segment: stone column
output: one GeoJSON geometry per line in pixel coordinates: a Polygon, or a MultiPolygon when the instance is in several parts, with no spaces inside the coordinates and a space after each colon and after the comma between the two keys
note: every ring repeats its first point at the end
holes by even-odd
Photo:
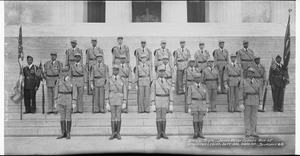
{"type": "Polygon", "coordinates": [[[187,21],[187,2],[185,1],[162,1],[161,4],[161,21],[164,23],[186,23],[187,21]]]}
{"type": "Polygon", "coordinates": [[[241,9],[241,2],[239,1],[225,1],[219,2],[213,1],[209,1],[209,22],[228,23],[240,23],[242,22],[241,9]]]}
{"type": "Polygon", "coordinates": [[[130,1],[106,1],[106,23],[131,23],[132,21],[132,2],[130,1]]]}

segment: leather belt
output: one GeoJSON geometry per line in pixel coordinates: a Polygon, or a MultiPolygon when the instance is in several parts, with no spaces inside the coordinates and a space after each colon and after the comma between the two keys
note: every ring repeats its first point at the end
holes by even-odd
{"type": "Polygon", "coordinates": [[[69,59],[69,61],[71,61],[72,62],[76,60],[74,59],[69,59]]]}
{"type": "Polygon", "coordinates": [[[241,75],[229,75],[229,77],[239,77],[241,75]]]}
{"type": "Polygon", "coordinates": [[[192,100],[202,101],[206,99],[204,98],[192,98],[192,100]]]}
{"type": "Polygon", "coordinates": [[[148,77],[150,76],[139,76],[139,78],[143,78],[148,77]]]}
{"type": "Polygon", "coordinates": [[[60,75],[47,75],[47,77],[58,77],[60,75]]]}
{"type": "Polygon", "coordinates": [[[188,80],[186,81],[192,82],[195,80],[188,80]]]}
{"type": "Polygon", "coordinates": [[[96,79],[105,78],[103,77],[93,77],[96,79]]]}
{"type": "Polygon", "coordinates": [[[73,77],[83,77],[83,75],[73,75],[73,77]]]}
{"type": "Polygon", "coordinates": [[[163,77],[166,79],[171,79],[173,77],[163,77]]]}
{"type": "Polygon", "coordinates": [[[88,59],[91,60],[97,60],[95,59],[88,59]]]}
{"type": "Polygon", "coordinates": [[[170,95],[168,94],[156,94],[156,96],[161,97],[168,97],[170,95]]]}
{"type": "Polygon", "coordinates": [[[261,76],[254,76],[254,78],[264,78],[261,76]]]}
{"type": "Polygon", "coordinates": [[[122,76],[120,77],[126,78],[130,77],[128,76],[122,76]]]}
{"type": "Polygon", "coordinates": [[[217,81],[217,79],[206,79],[206,81],[217,81]]]}
{"type": "Polygon", "coordinates": [[[185,62],[185,60],[177,60],[177,62],[185,62]]]}
{"type": "Polygon", "coordinates": [[[206,63],[208,61],[198,61],[198,63],[206,63]]]}
{"type": "Polygon", "coordinates": [[[115,57],[115,59],[120,59],[120,57],[115,57]]]}
{"type": "Polygon", "coordinates": [[[219,61],[226,61],[228,60],[218,59],[216,60],[219,61]]]}
{"type": "Polygon", "coordinates": [[[252,59],[241,59],[241,61],[252,61],[252,59]]]}
{"type": "Polygon", "coordinates": [[[258,93],[246,93],[246,95],[258,95],[258,93]]]}
{"type": "Polygon", "coordinates": [[[59,92],[59,94],[72,94],[72,92],[59,92]]]}

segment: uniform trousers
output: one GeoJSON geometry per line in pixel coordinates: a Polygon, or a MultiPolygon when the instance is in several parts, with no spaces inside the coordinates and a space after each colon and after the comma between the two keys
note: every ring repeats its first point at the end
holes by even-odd
{"type": "Polygon", "coordinates": [[[167,108],[156,108],[156,121],[166,121],[167,108]]]}
{"type": "Polygon", "coordinates": [[[84,88],[82,85],[81,87],[77,87],[77,92],[78,94],[76,107],[76,111],[83,112],[83,102],[84,88]]]}
{"type": "Polygon", "coordinates": [[[62,121],[66,121],[64,120],[69,121],[71,121],[71,116],[73,109],[71,105],[70,103],[70,105],[66,105],[58,104],[59,109],[60,119],[62,121]]]}
{"type": "Polygon", "coordinates": [[[50,112],[54,111],[52,112],[56,111],[54,107],[54,87],[47,87],[47,93],[48,107],[48,111],[50,112]]]}
{"type": "Polygon", "coordinates": [[[100,111],[104,111],[105,95],[104,87],[95,87],[94,90],[93,100],[94,106],[94,111],[96,112],[100,111]]]}
{"type": "Polygon", "coordinates": [[[238,110],[239,100],[239,90],[238,86],[229,86],[229,108],[233,107],[235,111],[236,109],[236,111],[238,110]]]}
{"type": "Polygon", "coordinates": [[[203,121],[203,116],[204,118],[205,112],[203,111],[192,111],[191,114],[193,117],[193,122],[199,122],[203,121]]]}
{"type": "Polygon", "coordinates": [[[246,135],[255,134],[256,134],[257,122],[257,118],[258,106],[256,105],[245,105],[244,116],[245,129],[246,135]]]}
{"type": "Polygon", "coordinates": [[[176,82],[177,86],[176,90],[177,94],[179,94],[183,93],[183,79],[184,71],[182,70],[177,70],[177,77],[176,82]]]}
{"type": "Polygon", "coordinates": [[[26,112],[35,112],[36,110],[36,93],[35,89],[24,89],[24,100],[26,112]],[[31,100],[31,104],[30,106],[30,102],[31,100]]]}
{"type": "Polygon", "coordinates": [[[146,86],[140,86],[139,89],[139,99],[138,103],[139,107],[138,106],[139,110],[137,111],[142,112],[146,112],[144,111],[149,112],[150,110],[150,105],[149,107],[150,99],[150,87],[146,86]]]}
{"type": "Polygon", "coordinates": [[[122,107],[121,105],[113,105],[113,107],[112,105],[110,109],[111,113],[111,121],[121,121],[121,117],[122,107]]]}
{"type": "Polygon", "coordinates": [[[272,94],[274,105],[274,110],[278,110],[283,109],[283,105],[284,93],[283,87],[275,86],[276,87],[272,90],[272,94]]]}
{"type": "Polygon", "coordinates": [[[216,109],[216,102],[215,104],[217,95],[217,89],[208,89],[209,100],[210,104],[210,108],[212,109],[216,109]]]}

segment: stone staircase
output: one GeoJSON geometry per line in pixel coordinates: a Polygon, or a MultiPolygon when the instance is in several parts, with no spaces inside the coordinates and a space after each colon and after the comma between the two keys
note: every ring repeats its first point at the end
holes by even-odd
{"type": "MultiPolygon", "coordinates": [[[[17,55],[17,37],[6,37],[4,42],[8,43],[5,52],[5,99],[4,113],[5,115],[5,136],[50,136],[60,134],[59,115],[50,114],[52,115],[42,114],[42,102],[41,85],[37,93],[37,110],[36,114],[29,114],[23,115],[23,120],[20,120],[20,105],[10,101],[9,95],[18,77],[18,65],[16,61],[17,55]]],[[[292,37],[291,58],[289,67],[290,83],[287,87],[285,92],[284,113],[272,111],[273,104],[271,90],[269,85],[266,102],[265,113],[258,113],[258,126],[257,130],[259,134],[295,134],[295,37],[292,37]]],[[[207,49],[211,52],[217,48],[217,41],[220,39],[225,40],[225,46],[230,52],[234,52],[241,48],[241,41],[247,38],[250,42],[250,47],[257,54],[261,55],[261,62],[266,68],[268,73],[271,59],[278,54],[282,55],[284,34],[280,37],[272,36],[258,36],[242,37],[232,36],[216,37],[212,36],[202,37],[184,37],[187,42],[187,47],[191,50],[192,56],[197,49],[199,40],[205,41],[207,49]]],[[[231,135],[240,134],[244,134],[244,126],[243,113],[227,113],[226,95],[220,94],[217,98],[217,113],[208,113],[204,123],[204,134],[226,134],[231,135]]],[[[110,113],[100,114],[92,114],[92,96],[88,96],[85,91],[84,100],[84,114],[75,114],[72,116],[73,120],[72,135],[108,135],[111,133],[110,124],[110,113]]],[[[73,37],[24,37],[23,40],[25,55],[24,66],[26,62],[26,56],[30,54],[34,57],[34,64],[39,64],[40,60],[44,63],[50,58],[49,53],[55,49],[58,53],[58,59],[64,63],[64,50],[70,47],[69,40],[73,37]]],[[[131,89],[129,93],[129,114],[122,114],[122,124],[121,135],[136,135],[145,136],[156,135],[155,117],[155,113],[145,114],[137,114],[136,90],[131,89]]],[[[174,135],[191,135],[193,131],[191,115],[184,113],[184,96],[174,94],[174,112],[167,115],[167,134],[174,135]]],[[[111,49],[114,45],[116,37],[98,37],[98,42],[101,41],[100,46],[103,47],[105,54],[105,62],[111,69],[111,49]]],[[[141,37],[128,36],[124,42],[130,48],[131,56],[131,66],[135,67],[135,60],[133,54],[134,49],[138,48],[141,37]]],[[[180,36],[163,37],[168,41],[167,47],[173,51],[179,47],[180,36]]],[[[78,41],[78,48],[86,49],[90,46],[89,41],[90,37],[75,37],[78,41]]],[[[159,43],[161,37],[150,37],[147,40],[149,46],[153,51],[160,46],[152,43],[159,43]]],[[[47,111],[47,105],[46,86],[45,89],[45,111],[47,111]]],[[[132,88],[136,87],[133,84],[132,88]]]]}

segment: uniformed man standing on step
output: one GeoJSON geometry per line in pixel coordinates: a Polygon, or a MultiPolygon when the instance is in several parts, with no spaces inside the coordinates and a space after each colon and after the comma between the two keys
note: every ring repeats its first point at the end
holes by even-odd
{"type": "Polygon", "coordinates": [[[142,62],[141,56],[146,55],[147,57],[147,58],[146,62],[151,66],[151,72],[152,70],[153,65],[152,60],[152,52],[150,48],[146,47],[146,41],[147,40],[143,39],[141,41],[141,47],[135,50],[134,55],[136,58],[138,54],[138,61],[141,62],[142,62]]]}
{"type": "Polygon", "coordinates": [[[237,61],[240,65],[241,64],[243,71],[243,78],[247,78],[246,77],[247,68],[250,66],[254,59],[254,52],[250,49],[248,48],[249,44],[249,41],[248,40],[244,40],[243,43],[243,47],[245,47],[241,49],[236,52],[237,57],[237,61]]]}
{"type": "Polygon", "coordinates": [[[77,90],[76,85],[74,79],[72,79],[68,76],[69,72],[69,68],[68,67],[64,67],[62,68],[61,69],[61,73],[60,78],[56,81],[55,88],[55,108],[59,109],[60,119],[61,130],[62,134],[61,135],[57,137],[57,139],[61,139],[63,138],[70,139],[70,135],[72,122],[71,115],[73,111],[76,107],[77,95],[77,90]]]}
{"type": "Polygon", "coordinates": [[[176,91],[177,95],[184,93],[183,87],[184,81],[183,82],[184,73],[184,69],[188,67],[188,62],[191,58],[191,55],[189,49],[185,48],[185,40],[180,40],[180,45],[181,47],[174,51],[173,56],[174,54],[174,66],[176,70],[177,73],[175,74],[177,75],[176,80],[176,91]]]}
{"type": "Polygon", "coordinates": [[[248,139],[251,135],[252,136],[256,138],[260,138],[257,134],[257,112],[262,109],[262,99],[260,95],[261,95],[259,89],[259,82],[254,77],[254,69],[250,67],[247,71],[246,74],[247,74],[247,78],[241,80],[239,84],[240,93],[239,96],[240,100],[239,101],[239,106],[243,111],[244,109],[244,117],[245,131],[245,135],[248,139]]]}
{"type": "Polygon", "coordinates": [[[219,71],[219,74],[221,81],[222,79],[221,84],[221,91],[219,93],[225,94],[227,93],[225,89],[225,87],[223,81],[223,73],[225,65],[229,64],[228,63],[229,58],[229,54],[227,50],[228,49],[224,49],[224,43],[226,43],[222,40],[219,40],[219,49],[215,49],[213,53],[214,61],[215,65],[219,71]]]}
{"type": "Polygon", "coordinates": [[[77,97],[77,101],[76,108],[77,108],[74,113],[78,113],[82,114],[83,112],[83,103],[84,87],[87,82],[87,74],[86,67],[85,65],[81,63],[81,57],[80,53],[76,53],[75,56],[75,64],[71,65],[69,72],[70,72],[69,74],[72,79],[74,79],[76,86],[78,95],[77,97]]]}
{"type": "Polygon", "coordinates": [[[127,93],[127,89],[123,81],[118,74],[119,74],[119,66],[117,65],[113,65],[113,74],[109,79],[106,84],[105,93],[106,108],[111,112],[111,124],[112,134],[109,140],[111,140],[116,137],[117,137],[118,140],[121,140],[120,132],[121,126],[121,117],[122,109],[126,109],[127,93]]]}
{"type": "MultiPolygon", "coordinates": [[[[71,47],[73,48],[71,48],[67,50],[66,49],[65,56],[66,54],[65,65],[66,67],[71,68],[69,67],[75,63],[75,54],[78,53],[81,55],[81,59],[83,56],[82,51],[81,49],[77,47],[77,40],[73,40],[69,41],[71,42],[71,47]]],[[[80,62],[83,63],[82,59],[80,62]]]]}
{"type": "Polygon", "coordinates": [[[51,57],[51,60],[45,63],[44,66],[44,76],[46,80],[47,92],[48,107],[48,111],[47,114],[51,114],[52,113],[57,114],[57,110],[55,110],[54,105],[54,93],[55,81],[59,79],[59,75],[60,71],[64,64],[59,61],[55,59],[57,59],[57,52],[52,52],[50,53],[51,57]]]}
{"type": "MultiPolygon", "coordinates": [[[[90,75],[91,69],[93,65],[97,64],[97,62],[96,55],[98,54],[102,54],[102,62],[105,62],[104,56],[103,49],[102,49],[98,46],[97,45],[97,38],[92,38],[91,41],[92,47],[88,48],[86,51],[86,65],[88,72],[88,76],[90,75]]],[[[90,85],[88,80],[87,87],[87,91],[88,95],[92,95],[93,93],[92,88],[91,90],[90,85]]],[[[89,80],[89,77],[88,78],[89,80]]]]}
{"type": "Polygon", "coordinates": [[[274,112],[283,112],[284,94],[284,93],[286,86],[289,82],[289,77],[288,73],[287,68],[283,66],[284,65],[280,63],[281,61],[281,57],[282,56],[278,55],[276,57],[275,63],[272,65],[269,78],[271,87],[272,89],[272,94],[274,105],[274,112]]]}
{"type": "Polygon", "coordinates": [[[209,97],[207,91],[207,89],[205,85],[201,83],[201,75],[202,74],[198,73],[193,77],[195,77],[195,81],[190,87],[189,85],[188,91],[187,102],[189,106],[188,112],[193,116],[193,120],[194,134],[193,138],[195,139],[198,137],[205,139],[203,138],[205,138],[202,133],[203,125],[203,118],[208,110],[209,104],[209,97]]]}
{"type": "Polygon", "coordinates": [[[242,70],[241,65],[236,62],[236,55],[234,54],[230,54],[231,62],[225,66],[224,71],[223,81],[225,86],[225,89],[228,91],[227,96],[228,107],[228,111],[232,113],[235,112],[241,112],[239,109],[239,91],[238,84],[242,78],[242,70]]]}
{"type": "MultiPolygon", "coordinates": [[[[126,55],[121,55],[120,57],[121,61],[121,64],[119,66],[119,75],[123,81],[125,85],[125,88],[127,88],[127,93],[129,93],[130,88],[131,90],[132,78],[132,70],[130,64],[126,62],[126,55]]],[[[127,94],[126,108],[123,111],[123,113],[128,113],[128,95],[130,94],[127,94]]]]}
{"type": "Polygon", "coordinates": [[[134,68],[135,77],[136,83],[136,89],[138,93],[138,97],[137,101],[138,105],[138,113],[150,113],[150,108],[149,104],[150,100],[150,85],[152,74],[151,68],[149,64],[148,62],[147,64],[147,55],[143,54],[142,56],[141,54],[141,61],[138,66],[134,68]]]}
{"type": "Polygon", "coordinates": [[[172,55],[171,51],[167,48],[166,47],[166,40],[162,40],[161,43],[161,48],[155,50],[154,52],[155,60],[154,58],[155,72],[157,68],[157,67],[161,65],[163,63],[162,61],[162,57],[164,56],[168,56],[170,64],[171,62],[172,64],[172,55]]]}
{"type": "Polygon", "coordinates": [[[202,80],[201,82],[206,85],[208,92],[210,105],[210,109],[209,112],[217,112],[216,107],[216,103],[217,91],[220,91],[221,89],[220,83],[221,79],[220,78],[218,69],[213,65],[214,61],[212,58],[210,58],[207,63],[207,67],[202,71],[202,80]]]}
{"type": "Polygon", "coordinates": [[[168,83],[172,88],[173,91],[175,88],[175,70],[173,66],[169,63],[169,58],[167,56],[163,56],[162,58],[163,60],[163,64],[159,66],[161,66],[165,68],[165,77],[164,77],[168,83]]]}
{"type": "Polygon", "coordinates": [[[129,47],[123,44],[123,37],[118,37],[117,39],[118,45],[114,46],[112,49],[112,55],[113,53],[112,62],[113,66],[114,64],[118,64],[119,66],[120,62],[120,55],[126,55],[127,60],[125,61],[128,63],[130,63],[130,58],[129,47]]]}
{"type": "Polygon", "coordinates": [[[162,136],[164,139],[168,139],[168,138],[165,133],[166,127],[166,116],[167,112],[171,112],[172,114],[173,108],[173,95],[171,87],[167,82],[165,78],[165,69],[163,66],[159,66],[158,69],[158,78],[152,81],[151,84],[151,100],[152,110],[157,113],[156,114],[156,124],[158,133],[156,139],[160,139],[162,136]]]}
{"type": "MultiPolygon", "coordinates": [[[[260,57],[258,56],[254,56],[254,62],[249,66],[252,67],[254,70],[254,75],[253,75],[255,79],[257,79],[259,82],[259,86],[260,86],[259,88],[260,92],[262,95],[259,96],[263,97],[263,93],[263,89],[267,82],[266,77],[266,72],[265,67],[261,64],[260,63],[260,57]]],[[[257,110],[260,112],[264,112],[264,104],[262,110],[257,110]]]]}
{"type": "Polygon", "coordinates": [[[27,61],[28,65],[27,66],[23,68],[23,72],[24,88],[24,96],[25,112],[22,114],[25,114],[30,113],[35,114],[36,110],[36,91],[38,90],[42,77],[37,74],[37,70],[38,68],[37,66],[32,64],[33,60],[33,57],[28,55],[27,57],[27,61]]]}
{"type": "Polygon", "coordinates": [[[206,68],[207,62],[207,61],[210,57],[209,51],[205,49],[204,48],[204,42],[200,41],[199,45],[200,49],[195,52],[194,57],[196,64],[196,65],[200,72],[202,72],[202,70],[206,68]]]}
{"type": "Polygon", "coordinates": [[[91,88],[93,91],[93,105],[92,112],[95,113],[105,113],[104,107],[105,103],[105,84],[109,77],[109,70],[107,65],[102,62],[103,55],[99,53],[99,54],[96,55],[97,62],[98,63],[92,66],[89,78],[89,83],[90,81],[91,88]]]}

